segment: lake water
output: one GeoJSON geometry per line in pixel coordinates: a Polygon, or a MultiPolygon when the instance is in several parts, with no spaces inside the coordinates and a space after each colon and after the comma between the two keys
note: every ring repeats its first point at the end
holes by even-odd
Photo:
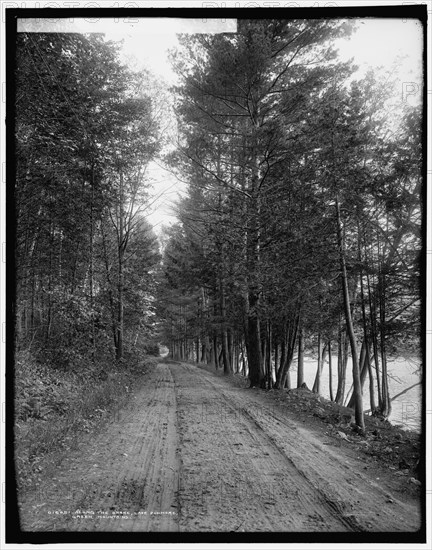
{"type": "MultiPolygon", "coordinates": [[[[392,410],[389,421],[412,430],[421,431],[422,386],[418,385],[391,402],[392,410]]],[[[421,362],[419,358],[413,357],[405,357],[388,361],[389,385],[390,398],[421,380],[421,362]]],[[[317,367],[317,358],[304,357],[304,379],[309,389],[313,388],[317,367]]],[[[328,362],[324,363],[321,380],[321,396],[330,399],[329,384],[329,373],[328,362]]],[[[364,410],[370,409],[369,380],[367,375],[363,388],[364,410]]],[[[351,359],[349,359],[347,367],[345,399],[352,385],[352,368],[351,359]]],[[[332,362],[332,371],[333,394],[336,395],[337,385],[337,356],[334,356],[332,362]]],[[[290,370],[292,387],[296,387],[297,377],[297,361],[295,357],[290,370]]],[[[377,390],[375,386],[375,399],[377,403],[377,390]]]]}

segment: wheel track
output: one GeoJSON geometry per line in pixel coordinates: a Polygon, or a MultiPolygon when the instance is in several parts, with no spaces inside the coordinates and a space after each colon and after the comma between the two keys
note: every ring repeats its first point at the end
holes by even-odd
{"type": "Polygon", "coordinates": [[[393,506],[388,506],[389,495],[384,487],[363,473],[363,463],[349,457],[341,449],[337,452],[325,445],[309,431],[285,418],[289,412],[286,406],[278,406],[271,402],[263,392],[235,388],[227,381],[188,364],[186,371],[191,375],[199,375],[212,388],[213,394],[217,394],[216,402],[223,400],[224,407],[234,411],[232,417],[247,416],[252,424],[265,435],[268,442],[283,457],[290,462],[297,477],[301,476],[314,491],[320,503],[335,520],[342,524],[344,530],[359,531],[405,531],[416,530],[420,524],[420,514],[419,505],[405,504],[392,495],[393,506]]]}
{"type": "Polygon", "coordinates": [[[335,500],[331,500],[325,492],[320,487],[313,483],[303,470],[299,469],[294,461],[282,450],[274,439],[265,431],[263,427],[246,409],[243,414],[262,432],[262,434],[273,447],[288,463],[292,467],[293,471],[292,476],[299,475],[304,479],[314,492],[317,492],[320,496],[320,502],[334,517],[336,521],[341,523],[348,529],[352,531],[364,531],[366,530],[357,520],[353,514],[346,515],[346,510],[348,506],[344,503],[335,500]]]}
{"type": "MultiPolygon", "coordinates": [[[[219,387],[207,379],[213,393],[217,395],[216,403],[223,399],[226,408],[233,412],[235,426],[233,431],[227,423],[218,426],[216,421],[212,427],[213,435],[222,438],[217,441],[218,446],[230,450],[225,452],[225,458],[229,465],[231,478],[238,476],[240,472],[237,461],[238,454],[243,455],[243,464],[253,484],[255,479],[260,488],[257,493],[249,495],[254,505],[254,515],[260,513],[262,525],[260,530],[331,530],[335,531],[346,530],[359,530],[358,524],[339,514],[316,490],[309,480],[301,476],[292,462],[246,409],[232,404],[231,400],[221,392],[219,387]],[[247,455],[231,450],[235,445],[246,447],[248,451],[247,455]],[[238,433],[243,434],[239,443],[233,443],[232,437],[238,433]],[[267,492],[260,489],[271,485],[271,490],[267,492]]],[[[190,375],[194,375],[193,368],[188,365],[184,370],[190,375]]],[[[185,382],[185,388],[191,385],[185,382]]]]}
{"type": "MultiPolygon", "coordinates": [[[[131,398],[129,405],[106,429],[93,440],[87,439],[87,443],[65,460],[60,485],[51,489],[55,499],[55,507],[59,509],[104,510],[110,511],[109,516],[116,511],[178,512],[176,486],[178,466],[175,451],[177,447],[177,437],[174,381],[167,365],[159,365],[144,388],[137,392],[136,399],[131,398]],[[61,487],[67,480],[68,486],[83,488],[83,495],[77,494],[71,499],[61,493],[61,487]]],[[[40,505],[36,515],[34,502],[28,502],[22,511],[22,523],[26,530],[73,531],[178,531],[178,516],[150,515],[139,515],[127,520],[120,520],[109,517],[88,520],[75,518],[70,514],[66,516],[49,516],[48,511],[53,508],[52,499],[48,505],[40,505]]]]}
{"type": "Polygon", "coordinates": [[[24,507],[26,530],[71,531],[264,531],[301,531],[310,532],[416,530],[418,511],[395,500],[391,508],[385,505],[387,495],[377,482],[359,471],[361,467],[341,448],[337,452],[323,444],[316,435],[290,419],[288,408],[276,406],[264,392],[234,388],[229,382],[191,365],[179,364],[160,364],[117,419],[92,441],[91,435],[77,452],[67,458],[56,479],[76,485],[83,493],[70,498],[53,488],[58,508],[121,508],[129,510],[175,510],[177,516],[140,516],[123,522],[115,519],[84,520],[47,516],[47,505],[34,507],[34,500],[24,507]]]}

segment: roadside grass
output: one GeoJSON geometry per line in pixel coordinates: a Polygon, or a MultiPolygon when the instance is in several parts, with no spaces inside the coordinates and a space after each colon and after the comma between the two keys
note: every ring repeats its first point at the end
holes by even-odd
{"type": "Polygon", "coordinates": [[[34,489],[47,476],[50,469],[61,461],[67,452],[75,449],[82,434],[94,432],[117,413],[120,408],[125,405],[132,390],[138,386],[147,372],[156,366],[158,358],[131,353],[120,366],[106,358],[97,364],[84,365],[77,369],[59,370],[37,362],[29,353],[18,353],[15,362],[15,465],[17,486],[19,493],[34,489]]]}

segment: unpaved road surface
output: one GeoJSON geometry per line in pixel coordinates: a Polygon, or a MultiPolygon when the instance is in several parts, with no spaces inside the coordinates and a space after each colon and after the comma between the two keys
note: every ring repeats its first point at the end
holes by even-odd
{"type": "Polygon", "coordinates": [[[129,402],[99,434],[85,437],[77,450],[67,456],[55,472],[36,492],[26,496],[21,506],[21,522],[23,531],[221,532],[347,532],[351,531],[410,532],[420,529],[420,506],[414,498],[395,492],[395,485],[388,483],[365,465],[365,459],[313,430],[306,428],[266,393],[259,390],[234,387],[230,381],[188,364],[160,363],[129,402]]]}

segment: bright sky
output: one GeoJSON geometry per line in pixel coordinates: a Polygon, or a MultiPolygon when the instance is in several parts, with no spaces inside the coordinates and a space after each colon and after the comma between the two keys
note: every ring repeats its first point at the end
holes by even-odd
{"type": "MultiPolygon", "coordinates": [[[[219,20],[195,20],[195,24],[191,24],[184,20],[161,20],[153,19],[150,25],[134,24],[112,25],[109,30],[105,30],[106,38],[110,40],[124,40],[123,51],[126,60],[135,68],[147,68],[155,74],[163,79],[170,85],[175,83],[177,77],[172,70],[168,58],[168,52],[178,44],[177,33],[185,32],[210,32],[220,30],[231,32],[236,30],[236,20],[227,20],[223,23],[219,20]]],[[[171,208],[185,188],[184,184],[180,182],[169,172],[161,167],[159,163],[151,163],[148,172],[153,182],[153,189],[154,197],[152,206],[146,217],[153,226],[158,233],[162,226],[176,221],[171,208]]]]}
{"type": "MultiPolygon", "coordinates": [[[[421,67],[422,36],[420,23],[411,20],[391,19],[379,19],[369,18],[363,19],[358,29],[350,39],[339,41],[341,56],[344,60],[354,56],[356,64],[375,67],[380,65],[389,66],[397,56],[408,56],[404,67],[405,71],[421,67]]],[[[135,57],[139,66],[146,66],[169,81],[173,81],[174,76],[167,59],[167,51],[177,44],[176,32],[186,32],[184,25],[180,20],[168,20],[154,19],[149,26],[136,25],[132,24],[112,25],[104,31],[109,39],[116,40],[124,39],[124,51],[127,56],[135,57]]],[[[200,24],[200,32],[208,32],[209,20],[204,24],[200,24]]]]}
{"type": "Polygon", "coordinates": [[[423,42],[422,28],[420,23],[412,20],[392,19],[375,19],[369,18],[361,21],[356,32],[350,39],[341,41],[338,45],[341,60],[354,58],[354,62],[359,66],[359,73],[364,73],[370,68],[377,68],[381,66],[385,69],[391,69],[393,64],[392,76],[396,79],[395,88],[389,90],[389,96],[399,97],[401,101],[406,101],[410,103],[417,103],[421,101],[420,92],[422,85],[422,64],[423,42]]]}
{"type": "MultiPolygon", "coordinates": [[[[401,101],[419,101],[422,79],[422,29],[420,23],[411,20],[391,19],[377,19],[370,18],[362,20],[356,33],[349,40],[342,40],[337,43],[342,61],[353,57],[362,74],[371,67],[375,68],[381,66],[390,68],[398,57],[403,58],[392,73],[397,75],[396,89],[389,90],[389,95],[400,96],[401,101]]],[[[172,85],[176,80],[168,60],[168,50],[177,45],[176,32],[185,32],[185,28],[179,21],[153,20],[150,27],[146,26],[145,33],[142,26],[131,24],[118,25],[106,32],[107,38],[114,40],[124,39],[123,51],[126,59],[138,68],[146,67],[172,85]]],[[[184,188],[182,184],[176,181],[171,174],[155,165],[149,168],[154,179],[155,195],[160,195],[159,199],[155,201],[149,222],[159,226],[163,223],[168,223],[175,220],[170,215],[170,204],[184,188]]],[[[201,25],[203,32],[207,32],[209,26],[201,25]]]]}

